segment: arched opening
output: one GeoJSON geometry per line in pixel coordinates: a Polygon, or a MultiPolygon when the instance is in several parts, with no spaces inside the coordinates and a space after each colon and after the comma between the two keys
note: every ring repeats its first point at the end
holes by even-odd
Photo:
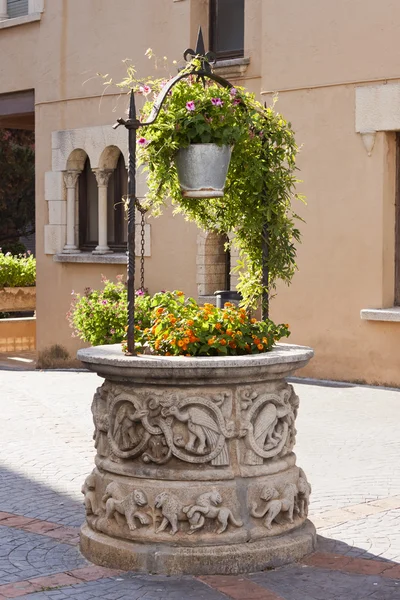
{"type": "Polygon", "coordinates": [[[98,188],[96,178],[91,168],[90,160],[87,156],[78,182],[79,190],[79,248],[85,250],[93,250],[96,246],[98,242],[98,188]]]}
{"type": "Polygon", "coordinates": [[[124,200],[127,194],[127,173],[125,165],[125,161],[122,153],[120,153],[116,166],[111,176],[108,184],[107,201],[107,220],[108,244],[111,249],[123,251],[126,250],[127,242],[127,229],[125,219],[125,209],[124,200]]]}

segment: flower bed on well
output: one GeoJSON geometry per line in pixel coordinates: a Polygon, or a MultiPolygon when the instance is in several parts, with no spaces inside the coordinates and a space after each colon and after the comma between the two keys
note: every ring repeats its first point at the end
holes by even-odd
{"type": "MultiPolygon", "coordinates": [[[[276,325],[272,320],[259,321],[245,310],[227,302],[222,310],[208,303],[201,307],[193,298],[187,297],[180,291],[160,292],[152,296],[140,290],[136,292],[135,311],[135,351],[161,355],[210,356],[254,354],[269,351],[277,341],[290,335],[288,325],[283,324],[276,325]]],[[[74,294],[73,304],[67,316],[75,336],[94,345],[122,343],[125,349],[127,302],[126,287],[120,277],[118,282],[114,283],[104,279],[104,290],[92,290],[87,288],[84,294],[74,294]]]]}

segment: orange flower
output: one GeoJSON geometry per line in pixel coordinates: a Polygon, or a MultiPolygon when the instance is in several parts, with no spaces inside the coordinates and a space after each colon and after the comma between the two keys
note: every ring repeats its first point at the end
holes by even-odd
{"type": "Polygon", "coordinates": [[[183,338],[183,341],[185,345],[189,344],[190,343],[190,339],[188,337],[184,337],[186,338],[183,338]]]}
{"type": "Polygon", "coordinates": [[[236,349],[237,347],[236,343],[232,341],[230,343],[229,341],[229,345],[232,349],[236,349]]]}
{"type": "Polygon", "coordinates": [[[247,342],[245,345],[245,349],[249,351],[251,350],[249,349],[251,349],[249,344],[247,342]]]}
{"type": "Polygon", "coordinates": [[[181,296],[185,294],[181,291],[176,291],[176,295],[179,296],[181,296]]]}
{"type": "Polygon", "coordinates": [[[191,330],[189,329],[185,331],[185,335],[187,336],[191,336],[193,335],[191,330]]]}
{"type": "Polygon", "coordinates": [[[229,319],[229,315],[226,313],[223,314],[223,319],[226,320],[228,320],[229,319]]]}
{"type": "Polygon", "coordinates": [[[210,345],[210,346],[215,342],[215,338],[210,338],[208,341],[208,345],[210,345]]]}
{"type": "Polygon", "coordinates": [[[221,339],[220,342],[221,345],[225,346],[227,343],[225,339],[221,339]]]}
{"type": "Polygon", "coordinates": [[[155,343],[155,349],[158,350],[160,346],[160,341],[157,340],[155,343]]]}
{"type": "Polygon", "coordinates": [[[257,320],[256,318],[252,318],[251,321],[252,324],[254,324],[258,321],[257,320]]]}
{"type": "Polygon", "coordinates": [[[183,347],[185,343],[184,342],[183,340],[179,340],[178,342],[178,346],[181,347],[183,347]]]}
{"type": "Polygon", "coordinates": [[[259,340],[256,336],[256,338],[254,338],[254,344],[258,345],[257,346],[261,344],[260,338],[259,340]]]}
{"type": "Polygon", "coordinates": [[[262,341],[265,345],[266,344],[268,343],[267,339],[268,338],[264,337],[263,336],[262,341]]]}
{"type": "Polygon", "coordinates": [[[260,351],[264,349],[264,348],[263,344],[259,343],[257,346],[258,350],[260,350],[260,351]]]}
{"type": "Polygon", "coordinates": [[[164,311],[164,308],[162,307],[160,307],[156,309],[156,313],[157,315],[161,315],[164,311]]]}
{"type": "Polygon", "coordinates": [[[288,328],[289,328],[289,324],[285,324],[284,326],[288,328]]]}
{"type": "Polygon", "coordinates": [[[170,352],[166,352],[165,355],[167,356],[171,356],[171,353],[170,352]]]}
{"type": "Polygon", "coordinates": [[[218,330],[222,329],[221,328],[221,324],[220,323],[217,323],[213,326],[218,330]]]}
{"type": "Polygon", "coordinates": [[[194,321],[192,320],[188,320],[187,323],[189,326],[193,326],[194,325],[194,321]]]}
{"type": "Polygon", "coordinates": [[[229,307],[233,306],[232,303],[228,302],[225,302],[224,305],[224,307],[229,307]]]}
{"type": "Polygon", "coordinates": [[[175,346],[176,344],[176,340],[175,337],[172,341],[171,339],[171,342],[170,342],[172,346],[175,346]]]}
{"type": "Polygon", "coordinates": [[[228,329],[227,328],[226,333],[228,336],[232,336],[233,333],[232,329],[228,329]]]}
{"type": "Polygon", "coordinates": [[[185,352],[187,349],[187,345],[183,345],[185,346],[182,346],[182,348],[185,352]]]}

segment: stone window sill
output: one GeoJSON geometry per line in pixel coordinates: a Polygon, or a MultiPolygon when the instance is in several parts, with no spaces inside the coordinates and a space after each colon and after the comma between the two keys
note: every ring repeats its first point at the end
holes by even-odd
{"type": "Polygon", "coordinates": [[[127,264],[127,257],[126,253],[114,253],[99,255],[91,254],[93,253],[81,252],[83,253],[71,254],[65,254],[59,253],[53,256],[53,262],[70,263],[90,263],[94,264],[98,263],[103,264],[127,264]]]}
{"type": "Polygon", "coordinates": [[[217,75],[222,76],[226,78],[238,78],[243,77],[250,63],[250,58],[242,57],[243,58],[238,58],[222,60],[218,60],[213,66],[213,70],[217,75]]]}
{"type": "Polygon", "coordinates": [[[25,15],[18,17],[7,19],[0,21],[0,29],[4,29],[25,24],[33,22],[40,21],[43,13],[33,13],[31,14],[25,15]]]}
{"type": "Polygon", "coordinates": [[[400,305],[395,307],[378,309],[362,309],[360,312],[361,319],[366,320],[375,321],[379,321],[400,322],[400,305]]]}

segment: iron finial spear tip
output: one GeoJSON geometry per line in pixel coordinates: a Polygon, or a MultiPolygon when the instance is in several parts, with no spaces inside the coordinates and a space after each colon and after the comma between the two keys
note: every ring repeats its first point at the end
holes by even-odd
{"type": "Polygon", "coordinates": [[[130,97],[129,114],[129,119],[132,120],[136,119],[136,110],[134,93],[133,88],[130,93],[130,97]]]}
{"type": "Polygon", "coordinates": [[[201,26],[199,26],[197,41],[195,51],[196,55],[204,56],[205,54],[205,49],[203,35],[201,26]]]}

